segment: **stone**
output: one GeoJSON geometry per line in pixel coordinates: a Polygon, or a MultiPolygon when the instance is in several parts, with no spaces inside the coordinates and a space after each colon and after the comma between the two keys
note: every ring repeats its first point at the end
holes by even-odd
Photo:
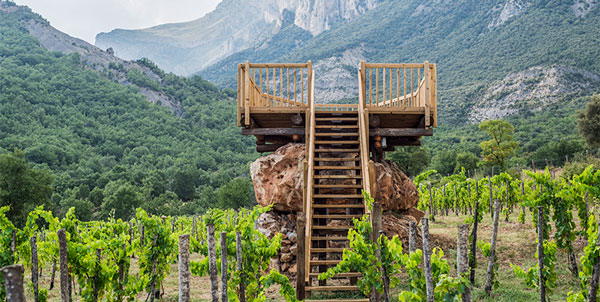
{"type": "MultiPolygon", "coordinates": [[[[393,236],[397,235],[402,242],[403,246],[404,247],[408,248],[409,231],[409,227],[410,221],[414,221],[415,218],[411,216],[394,213],[385,213],[382,217],[382,225],[384,233],[388,238],[392,238],[393,236]]],[[[417,227],[416,245],[418,249],[422,244],[422,240],[421,229],[417,227]]]]}
{"type": "Polygon", "coordinates": [[[254,186],[257,203],[262,206],[266,206],[273,205],[275,210],[285,212],[297,212],[303,210],[303,167],[302,163],[305,157],[304,144],[288,144],[276,150],[273,154],[259,158],[250,165],[250,173],[254,186]]]}
{"type": "Polygon", "coordinates": [[[385,160],[380,163],[375,163],[376,175],[376,200],[380,202],[384,211],[399,210],[406,210],[414,207],[418,204],[419,196],[418,191],[412,180],[399,169],[396,164],[388,160],[385,160]]]}
{"type": "Polygon", "coordinates": [[[290,251],[290,246],[288,245],[284,246],[281,246],[280,252],[283,253],[289,253],[290,251]]]}
{"type": "Polygon", "coordinates": [[[284,272],[288,271],[288,270],[291,265],[290,263],[283,263],[281,267],[281,271],[284,272]]]}
{"type": "Polygon", "coordinates": [[[288,272],[290,274],[295,275],[297,272],[297,264],[293,264],[293,265],[289,267],[288,272]]]}
{"type": "Polygon", "coordinates": [[[285,263],[286,262],[291,262],[294,258],[294,256],[290,253],[282,253],[280,256],[280,261],[285,263]]]}
{"type": "Polygon", "coordinates": [[[290,252],[292,255],[297,256],[297,248],[298,250],[297,244],[295,244],[290,247],[290,252]]]}

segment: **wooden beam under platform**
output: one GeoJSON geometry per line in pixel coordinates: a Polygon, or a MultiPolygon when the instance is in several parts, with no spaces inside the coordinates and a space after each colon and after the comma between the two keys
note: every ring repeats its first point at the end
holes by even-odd
{"type": "Polygon", "coordinates": [[[396,137],[411,137],[432,136],[433,134],[433,129],[417,128],[375,128],[369,130],[369,136],[396,137]]]}
{"type": "Polygon", "coordinates": [[[299,135],[305,136],[305,128],[297,127],[299,128],[256,128],[242,129],[242,135],[257,135],[272,136],[276,135],[278,136],[282,135],[286,136],[299,135]]]}
{"type": "Polygon", "coordinates": [[[279,148],[285,145],[286,144],[265,144],[263,145],[257,145],[256,147],[256,151],[261,153],[268,152],[273,152],[277,150],[279,148]]]}

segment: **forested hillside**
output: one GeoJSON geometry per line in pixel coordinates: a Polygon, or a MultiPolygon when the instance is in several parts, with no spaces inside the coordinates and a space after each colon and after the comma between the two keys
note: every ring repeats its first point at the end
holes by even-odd
{"type": "MultiPolygon", "coordinates": [[[[247,164],[256,157],[250,140],[240,135],[235,125],[233,96],[222,91],[199,77],[186,78],[164,73],[147,60],[138,62],[154,69],[161,78],[155,81],[141,73],[127,75],[131,81],[149,85],[181,103],[183,114],[181,118],[164,107],[152,104],[141,94],[139,86],[129,85],[123,86],[102,73],[90,69],[77,53],[66,55],[44,49],[37,40],[29,34],[27,26],[31,21],[46,22],[27,8],[15,6],[9,2],[1,2],[0,17],[0,125],[0,160],[4,175],[9,175],[0,184],[11,183],[10,173],[17,173],[14,167],[22,167],[23,159],[37,170],[48,170],[53,176],[53,192],[46,207],[59,215],[74,205],[79,216],[85,219],[108,217],[130,217],[135,207],[141,206],[151,212],[169,215],[184,212],[195,212],[226,201],[218,196],[243,196],[240,202],[249,203],[252,197],[247,164]]],[[[35,200],[28,200],[27,208],[40,203],[35,200]]]]}

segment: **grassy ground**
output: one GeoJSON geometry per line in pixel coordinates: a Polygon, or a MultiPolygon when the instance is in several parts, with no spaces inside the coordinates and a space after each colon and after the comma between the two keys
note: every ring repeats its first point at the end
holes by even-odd
{"type": "MultiPolygon", "coordinates": [[[[500,286],[487,297],[483,291],[487,261],[478,250],[476,277],[476,284],[473,295],[474,301],[488,301],[492,302],[509,301],[534,301],[538,299],[537,291],[525,287],[521,280],[516,278],[509,264],[515,264],[524,267],[534,266],[537,261],[535,257],[536,243],[536,234],[531,222],[524,224],[517,223],[515,214],[507,223],[502,216],[499,228],[497,247],[497,255],[499,263],[499,278],[500,286]]],[[[456,262],[456,244],[457,226],[463,222],[465,217],[451,214],[447,217],[436,217],[436,221],[430,223],[430,230],[433,246],[442,248],[452,268],[456,262]]],[[[567,254],[558,251],[556,269],[558,276],[558,286],[550,296],[550,301],[565,301],[568,292],[577,290],[578,286],[567,266],[567,254]]],[[[210,301],[210,285],[208,277],[191,276],[191,291],[192,301],[201,302],[210,301]]],[[[177,265],[173,264],[169,275],[163,283],[164,295],[162,301],[178,301],[178,276],[177,265]]],[[[478,239],[487,241],[491,240],[492,225],[490,216],[486,215],[479,228],[478,239]]],[[[60,301],[58,273],[55,282],[55,288],[49,292],[49,301],[60,301]]],[[[42,288],[48,288],[50,281],[50,268],[45,268],[41,284],[42,288]]],[[[582,238],[578,238],[574,244],[577,252],[578,261],[586,242],[582,238]]],[[[269,296],[275,301],[281,301],[275,288],[269,291],[269,296]]],[[[132,262],[132,270],[134,274],[137,269],[135,258],[132,262]]],[[[396,294],[406,287],[399,286],[392,291],[396,294]]],[[[146,294],[138,296],[138,300],[145,301],[146,294]]],[[[199,255],[192,255],[193,260],[199,260],[199,255]]],[[[28,292],[28,301],[33,299],[28,292]]],[[[528,220],[532,220],[529,213],[528,220]]],[[[75,295],[77,301],[80,297],[75,295]]],[[[30,280],[29,276],[25,277],[30,280]]]]}

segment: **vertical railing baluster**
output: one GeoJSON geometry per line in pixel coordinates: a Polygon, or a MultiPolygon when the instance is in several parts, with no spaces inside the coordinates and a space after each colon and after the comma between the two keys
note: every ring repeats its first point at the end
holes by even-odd
{"type": "Polygon", "coordinates": [[[383,73],[382,82],[383,86],[382,97],[382,106],[385,106],[386,90],[386,68],[382,68],[383,73]]]}
{"type": "Polygon", "coordinates": [[[400,68],[397,68],[397,95],[396,93],[397,98],[396,107],[399,107],[400,95],[400,84],[400,68]]]}
{"type": "Polygon", "coordinates": [[[402,103],[403,103],[403,107],[406,107],[407,97],[407,72],[406,68],[403,68],[404,72],[403,80],[404,82],[404,95],[402,103]]]}
{"type": "Polygon", "coordinates": [[[389,69],[390,73],[390,78],[389,89],[390,103],[386,106],[391,107],[392,101],[393,83],[392,78],[393,80],[393,72],[392,68],[389,69]]]}
{"type": "Polygon", "coordinates": [[[297,104],[298,103],[297,100],[297,68],[294,68],[294,100],[297,104]]]}
{"type": "MultiPolygon", "coordinates": [[[[302,68],[300,69],[301,89],[301,97],[303,104],[304,102],[304,72],[304,68],[302,68]]],[[[308,101],[306,102],[307,106],[310,106],[310,104],[308,104],[308,101]]]]}
{"type": "Polygon", "coordinates": [[[378,100],[379,92],[379,68],[376,68],[376,80],[375,78],[376,86],[376,106],[380,105],[379,104],[379,98],[378,100]]]}
{"type": "Polygon", "coordinates": [[[414,96],[414,68],[411,68],[411,94],[409,106],[413,107],[412,106],[414,102],[413,98],[414,96]]]}
{"type": "Polygon", "coordinates": [[[372,105],[372,68],[369,68],[369,105],[372,105]]]}
{"type": "Polygon", "coordinates": [[[284,107],[286,106],[285,102],[282,100],[284,100],[283,85],[283,78],[282,76],[283,72],[283,68],[280,68],[280,96],[281,106],[284,107]]]}
{"type": "Polygon", "coordinates": [[[270,68],[266,67],[266,80],[265,87],[266,85],[267,102],[267,106],[270,107],[271,107],[271,102],[269,94],[269,88],[270,84],[269,79],[269,69],[270,68]]]}

